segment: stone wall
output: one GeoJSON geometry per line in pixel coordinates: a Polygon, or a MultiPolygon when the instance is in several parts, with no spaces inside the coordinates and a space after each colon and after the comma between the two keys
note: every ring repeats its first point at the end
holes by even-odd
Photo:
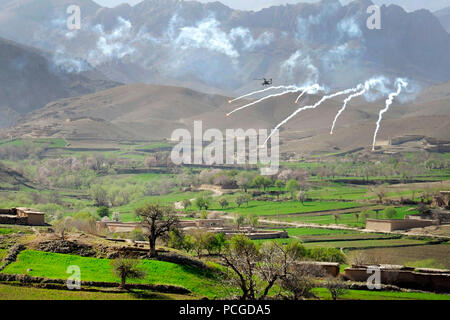
{"type": "Polygon", "coordinates": [[[340,265],[339,263],[329,262],[325,262],[305,261],[300,261],[302,262],[297,262],[297,265],[301,266],[304,265],[316,267],[323,270],[324,273],[333,277],[337,277],[339,275],[340,271],[340,265]]]}
{"type": "Polygon", "coordinates": [[[15,209],[0,209],[0,215],[16,215],[17,213],[15,209]]]}
{"type": "Polygon", "coordinates": [[[438,221],[433,220],[417,219],[390,220],[384,219],[366,219],[366,229],[376,231],[381,231],[388,232],[396,230],[405,230],[415,228],[421,228],[429,226],[438,224],[438,221]]]}
{"type": "MultiPolygon", "coordinates": [[[[384,284],[399,286],[398,287],[430,291],[450,293],[450,273],[422,272],[415,272],[414,270],[402,269],[398,270],[386,269],[380,269],[381,283],[384,284]]],[[[361,267],[353,267],[345,269],[344,277],[348,280],[362,282],[366,282],[367,280],[373,273],[367,273],[367,267],[361,267]]]]}
{"type": "Polygon", "coordinates": [[[19,217],[11,215],[0,215],[0,224],[9,224],[24,225],[28,225],[28,218],[26,217],[19,217]]]}
{"type": "MultiPolygon", "coordinates": [[[[0,273],[0,282],[19,282],[22,284],[40,284],[42,287],[46,287],[56,289],[56,288],[60,289],[67,290],[66,284],[66,280],[62,279],[52,279],[41,277],[35,277],[24,274],[10,274],[0,273]],[[61,285],[57,287],[52,287],[51,284],[61,285]]],[[[149,290],[158,292],[180,294],[188,294],[192,292],[184,287],[172,285],[144,284],[132,284],[130,283],[125,285],[129,289],[138,289],[149,290]]],[[[107,288],[115,288],[119,286],[119,283],[106,282],[84,281],[80,281],[82,291],[86,290],[88,291],[86,287],[107,288]]]]}

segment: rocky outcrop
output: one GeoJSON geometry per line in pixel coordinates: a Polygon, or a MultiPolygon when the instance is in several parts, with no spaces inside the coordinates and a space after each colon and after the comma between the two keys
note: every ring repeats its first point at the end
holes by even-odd
{"type": "Polygon", "coordinates": [[[85,257],[91,257],[96,256],[96,252],[92,246],[71,241],[63,240],[52,240],[50,241],[46,241],[39,243],[38,249],[42,251],[55,253],[68,254],[73,254],[85,257]]]}

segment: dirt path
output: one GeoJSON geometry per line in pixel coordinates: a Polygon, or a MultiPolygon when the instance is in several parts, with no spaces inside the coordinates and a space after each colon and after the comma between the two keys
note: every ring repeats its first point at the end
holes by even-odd
{"type": "MultiPolygon", "coordinates": [[[[220,187],[212,185],[208,185],[204,184],[205,185],[201,185],[197,190],[202,191],[209,191],[213,192],[213,197],[219,197],[225,194],[230,193],[236,192],[236,190],[234,189],[230,189],[226,191],[225,191],[220,187]]],[[[182,205],[182,201],[180,201],[174,203],[175,209],[184,209],[182,205]]],[[[191,201],[191,202],[195,200],[195,198],[193,198],[189,200],[191,201]]]]}

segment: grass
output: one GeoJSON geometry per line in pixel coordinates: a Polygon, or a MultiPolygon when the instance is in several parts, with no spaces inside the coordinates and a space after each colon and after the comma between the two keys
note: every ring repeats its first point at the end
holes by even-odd
{"type": "Polygon", "coordinates": [[[118,211],[121,215],[122,221],[124,222],[137,221],[134,213],[136,209],[141,207],[150,202],[154,203],[159,202],[160,204],[171,205],[176,202],[181,201],[185,199],[191,199],[210,192],[201,191],[203,192],[176,192],[165,195],[159,196],[146,196],[139,200],[123,206],[113,208],[113,211],[118,211]]]}
{"type": "Polygon", "coordinates": [[[287,231],[289,236],[303,236],[324,235],[342,235],[355,234],[359,234],[357,231],[349,230],[325,229],[319,228],[289,228],[285,230],[287,231]]]}
{"type": "MultiPolygon", "coordinates": [[[[81,271],[81,280],[90,281],[119,282],[119,279],[113,275],[109,259],[90,258],[73,255],[51,253],[29,250],[25,250],[20,253],[17,261],[7,266],[2,273],[19,274],[28,274],[32,276],[46,277],[57,279],[67,279],[68,275],[66,272],[68,266],[75,265],[80,267],[81,271]],[[27,272],[30,267],[33,271],[27,272]]],[[[147,273],[145,279],[139,280],[130,280],[129,283],[162,284],[166,284],[182,286],[190,290],[197,296],[205,296],[209,298],[224,297],[226,293],[217,285],[220,281],[219,275],[211,271],[205,271],[200,269],[167,262],[148,260],[142,260],[142,267],[147,273]]]]}
{"type": "Polygon", "coordinates": [[[189,298],[188,296],[160,293],[155,293],[141,290],[127,293],[117,293],[95,292],[79,291],[61,290],[19,286],[0,284],[0,300],[126,300],[155,299],[160,300],[183,299],[189,298]]]}
{"type": "Polygon", "coordinates": [[[435,259],[425,259],[421,260],[409,262],[407,262],[404,264],[410,267],[421,268],[431,268],[442,269],[446,269],[445,265],[436,261],[435,259]]]}
{"type": "Polygon", "coordinates": [[[0,235],[2,235],[3,233],[3,235],[15,233],[19,232],[19,230],[14,228],[0,228],[0,235]]]}
{"type": "Polygon", "coordinates": [[[331,210],[355,208],[361,205],[359,203],[347,202],[338,202],[324,201],[306,202],[302,205],[301,203],[296,201],[282,202],[260,201],[250,201],[247,207],[246,203],[240,207],[235,206],[224,209],[218,208],[211,208],[218,211],[224,211],[233,213],[252,214],[260,216],[270,216],[302,213],[317,212],[331,210]]]}
{"type": "Polygon", "coordinates": [[[379,248],[368,249],[359,251],[355,251],[355,254],[361,252],[368,256],[372,257],[380,263],[391,264],[399,264],[414,267],[426,267],[439,268],[443,267],[446,269],[450,269],[450,261],[449,257],[450,249],[450,244],[446,243],[447,244],[440,244],[419,246],[405,247],[379,248]]]}
{"type": "MultiPolygon", "coordinates": [[[[0,249],[0,262],[7,256],[8,252],[8,250],[6,249],[0,249]]],[[[0,264],[1,266],[1,262],[0,264]]]]}
{"type": "MultiPolygon", "coordinates": [[[[302,215],[286,217],[280,217],[280,221],[292,222],[307,223],[314,223],[324,225],[336,224],[335,218],[333,214],[326,214],[322,215],[302,215]]],[[[337,222],[338,224],[361,228],[365,226],[365,223],[361,216],[361,214],[357,222],[356,218],[355,213],[341,213],[337,222]]],[[[414,210],[408,211],[411,207],[401,207],[396,209],[397,213],[392,219],[404,219],[405,215],[410,214],[417,214],[418,212],[414,210]]],[[[368,211],[368,218],[376,218],[376,215],[374,211],[368,211]]],[[[384,218],[382,210],[379,215],[379,218],[384,218]]]]}
{"type": "Polygon", "coordinates": [[[404,246],[408,246],[426,244],[426,242],[421,240],[407,239],[384,239],[382,240],[370,240],[348,241],[340,241],[318,242],[309,242],[304,244],[306,248],[326,247],[330,247],[346,249],[361,248],[393,247],[404,246]]]}
{"type": "MultiPolygon", "coordinates": [[[[441,294],[418,292],[404,292],[382,291],[358,290],[348,290],[344,295],[339,298],[345,300],[450,300],[450,295],[445,294],[441,294]]],[[[320,299],[325,300],[331,300],[331,296],[328,290],[323,288],[316,288],[312,290],[320,299]]]]}

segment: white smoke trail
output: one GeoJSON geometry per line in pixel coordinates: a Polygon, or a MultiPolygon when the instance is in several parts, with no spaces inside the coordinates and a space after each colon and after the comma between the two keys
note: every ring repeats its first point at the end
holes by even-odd
{"type": "Polygon", "coordinates": [[[232,100],[229,100],[229,103],[231,103],[253,95],[261,93],[272,90],[273,90],[283,89],[290,90],[298,87],[294,86],[273,86],[264,89],[252,92],[236,98],[232,100]]]}
{"type": "Polygon", "coordinates": [[[301,93],[297,98],[295,101],[295,104],[299,103],[298,102],[305,93],[315,93],[320,90],[323,90],[323,88],[319,86],[321,85],[315,84],[313,85],[308,87],[304,90],[301,93]]]}
{"type": "Polygon", "coordinates": [[[397,79],[395,83],[396,83],[397,87],[397,91],[395,92],[390,93],[388,98],[386,101],[386,105],[379,113],[379,117],[373,139],[372,150],[373,151],[375,151],[375,147],[377,138],[378,130],[379,132],[381,122],[383,118],[383,114],[387,112],[392,104],[395,97],[397,97],[402,91],[402,89],[407,87],[408,83],[403,79],[397,79]]]}
{"type": "MultiPolygon", "coordinates": [[[[356,93],[349,96],[345,99],[342,108],[338,112],[333,122],[330,134],[333,135],[335,126],[338,120],[341,115],[346,109],[347,105],[352,99],[362,95],[370,94],[370,90],[374,88],[382,94],[388,94],[385,87],[384,88],[385,83],[390,82],[386,77],[381,76],[379,77],[372,78],[364,82],[364,87],[361,91],[356,93]]],[[[365,98],[368,99],[374,99],[373,95],[365,98]]]]}
{"type": "Polygon", "coordinates": [[[295,116],[302,111],[309,109],[314,109],[321,105],[324,101],[331,99],[337,96],[342,95],[349,94],[361,90],[363,86],[360,83],[357,87],[345,90],[329,95],[322,97],[316,104],[302,107],[297,109],[297,110],[281,122],[271,131],[271,133],[266,139],[261,147],[265,146],[274,133],[282,126],[285,124],[295,116]]]}
{"type": "Polygon", "coordinates": [[[234,113],[241,110],[249,107],[259,103],[270,98],[281,96],[286,94],[298,92],[305,89],[297,87],[296,87],[292,88],[294,89],[286,90],[280,93],[274,94],[267,96],[255,101],[240,107],[235,109],[227,114],[227,116],[229,116],[234,113]]]}
{"type": "Polygon", "coordinates": [[[349,96],[345,99],[342,107],[338,112],[333,122],[332,127],[330,133],[330,135],[333,135],[334,129],[337,121],[340,116],[345,110],[348,103],[354,98],[362,95],[366,92],[366,88],[365,88],[359,92],[356,93],[349,96]]]}

